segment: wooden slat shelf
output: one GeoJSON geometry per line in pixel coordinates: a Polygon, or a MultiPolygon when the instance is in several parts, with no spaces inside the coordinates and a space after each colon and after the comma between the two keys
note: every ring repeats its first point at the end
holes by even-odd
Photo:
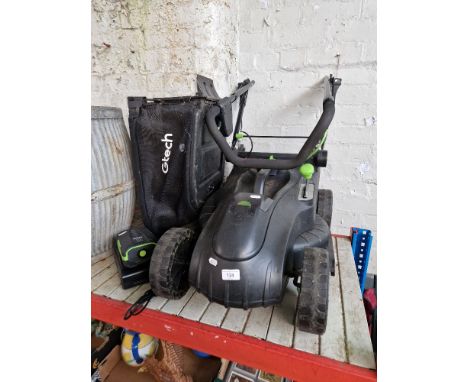
{"type": "Polygon", "coordinates": [[[327,331],[321,336],[302,332],[295,327],[294,320],[298,291],[290,281],[281,305],[264,308],[242,309],[228,308],[210,301],[192,288],[180,300],[169,300],[159,297],[154,297],[144,312],[125,321],[122,317],[129,305],[133,303],[149,288],[148,284],[125,290],[121,288],[117,269],[111,256],[105,257],[92,265],[92,316],[97,319],[142,332],[189,347],[300,381],[376,381],[374,357],[349,238],[334,237],[337,264],[336,276],[330,278],[330,293],[327,331]]]}

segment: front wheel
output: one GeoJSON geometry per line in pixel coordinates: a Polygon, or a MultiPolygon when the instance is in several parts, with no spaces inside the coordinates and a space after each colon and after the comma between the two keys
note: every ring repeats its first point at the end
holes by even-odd
{"type": "Polygon", "coordinates": [[[152,255],[149,272],[149,279],[152,291],[155,295],[171,299],[177,299],[183,297],[189,288],[188,273],[192,252],[195,244],[196,236],[194,229],[186,227],[178,227],[170,229],[163,234],[156,245],[152,255]]]}
{"type": "Polygon", "coordinates": [[[326,329],[328,309],[329,276],[330,274],[328,252],[326,249],[318,248],[305,248],[304,253],[303,266],[302,271],[296,318],[298,327],[300,330],[319,335],[323,334],[326,329]]]}

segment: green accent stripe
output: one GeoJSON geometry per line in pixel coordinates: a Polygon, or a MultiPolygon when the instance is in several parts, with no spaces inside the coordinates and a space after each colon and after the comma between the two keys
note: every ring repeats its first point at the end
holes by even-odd
{"type": "Polygon", "coordinates": [[[328,133],[328,129],[327,129],[324,134],[322,138],[319,143],[315,146],[315,148],[312,152],[307,158],[308,159],[309,159],[315,155],[319,150],[321,150],[326,141],[328,133]]]}
{"type": "MultiPolygon", "coordinates": [[[[122,250],[120,240],[117,240],[117,243],[118,251],[121,257],[123,258],[122,255],[122,250]]],[[[127,259],[128,261],[128,258],[127,259]]]]}
{"type": "Polygon", "coordinates": [[[119,247],[119,242],[118,240],[117,244],[119,248],[119,252],[123,261],[128,261],[129,250],[130,252],[131,250],[143,247],[150,245],[156,245],[156,242],[150,242],[134,246],[131,247],[127,249],[126,253],[125,251],[125,256],[122,256],[121,249],[120,245],[119,247]]]}

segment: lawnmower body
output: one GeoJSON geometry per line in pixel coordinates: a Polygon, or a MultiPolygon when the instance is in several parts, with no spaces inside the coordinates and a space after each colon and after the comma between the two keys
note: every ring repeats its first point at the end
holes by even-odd
{"type": "Polygon", "coordinates": [[[326,249],[329,243],[330,233],[328,226],[322,218],[316,214],[319,173],[318,169],[310,180],[306,180],[297,169],[287,170],[248,170],[235,168],[226,183],[213,197],[221,199],[202,231],[197,241],[190,264],[189,283],[211,300],[229,307],[246,308],[278,304],[282,299],[289,277],[298,277],[302,269],[302,255],[305,247],[320,247],[326,249]],[[307,236],[301,235],[307,232],[307,236]]]}
{"type": "Polygon", "coordinates": [[[238,89],[230,96],[218,100],[206,111],[205,120],[208,132],[221,151],[225,160],[232,163],[234,167],[226,182],[208,198],[200,212],[198,224],[171,228],[162,235],[156,246],[151,259],[149,278],[153,293],[166,298],[181,298],[191,285],[210,299],[228,307],[247,308],[279,304],[291,276],[299,290],[296,313],[298,329],[322,335],[326,328],[328,304],[329,276],[334,274],[334,256],[330,231],[333,198],[331,190],[319,190],[320,167],[326,166],[327,152],[323,150],[329,127],[335,113],[335,96],[342,81],[332,76],[323,80],[324,93],[323,111],[316,125],[297,154],[253,152],[252,137],[243,130],[241,121],[248,90],[255,82],[248,79],[238,85],[238,89]],[[240,106],[235,127],[233,126],[232,105],[238,98],[240,106]],[[238,141],[247,136],[252,146],[250,152],[244,151],[238,141]],[[230,146],[226,140],[231,134],[233,138],[230,146]]]}

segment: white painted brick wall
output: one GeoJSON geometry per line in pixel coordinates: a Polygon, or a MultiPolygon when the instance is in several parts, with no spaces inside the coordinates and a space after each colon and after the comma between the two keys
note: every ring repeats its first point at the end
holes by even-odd
{"type": "MultiPolygon", "coordinates": [[[[336,113],[328,137],[329,165],[322,173],[321,185],[334,191],[334,213],[331,231],[348,235],[350,226],[364,227],[373,230],[375,238],[369,272],[376,272],[376,238],[377,234],[376,213],[376,129],[376,0],[240,0],[240,47],[239,79],[247,77],[255,80],[256,84],[251,90],[244,118],[244,127],[247,132],[261,134],[307,135],[321,114],[321,98],[322,90],[317,87],[321,78],[331,73],[344,79],[337,98],[336,113]]],[[[273,152],[278,151],[297,152],[303,141],[299,140],[260,141],[256,139],[255,148],[273,152]]]]}
{"type": "Polygon", "coordinates": [[[237,83],[238,65],[238,4],[229,0],[180,0],[171,2],[159,0],[92,0],[92,104],[122,107],[124,115],[128,115],[127,97],[132,95],[137,96],[157,97],[176,96],[195,94],[196,88],[195,77],[197,73],[214,78],[218,91],[222,94],[228,94],[237,83]]]}

